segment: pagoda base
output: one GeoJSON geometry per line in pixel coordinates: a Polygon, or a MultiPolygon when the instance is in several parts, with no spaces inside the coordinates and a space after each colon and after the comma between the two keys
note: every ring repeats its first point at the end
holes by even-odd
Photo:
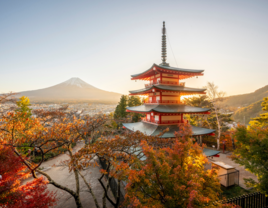
{"type": "MultiPolygon", "coordinates": [[[[178,125],[170,125],[160,126],[148,123],[141,122],[137,122],[135,123],[123,123],[123,126],[128,129],[132,131],[139,131],[147,135],[152,136],[156,136],[162,132],[167,128],[169,128],[169,131],[165,133],[160,137],[165,138],[171,138],[175,137],[175,134],[174,133],[179,131],[180,130],[178,125]]],[[[204,128],[193,126],[192,127],[192,132],[193,132],[192,136],[207,135],[215,132],[215,130],[211,129],[204,128]]]]}

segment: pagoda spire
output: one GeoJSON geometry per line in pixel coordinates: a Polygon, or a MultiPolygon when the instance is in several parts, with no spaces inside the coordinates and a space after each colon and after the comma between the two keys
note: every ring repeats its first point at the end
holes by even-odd
{"type": "Polygon", "coordinates": [[[170,65],[167,63],[166,62],[167,53],[166,50],[167,52],[166,47],[166,34],[165,21],[163,22],[162,35],[162,63],[159,65],[168,66],[170,65]]]}

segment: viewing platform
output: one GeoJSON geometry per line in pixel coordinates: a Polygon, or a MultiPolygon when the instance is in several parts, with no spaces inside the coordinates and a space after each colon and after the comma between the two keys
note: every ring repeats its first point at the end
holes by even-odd
{"type": "Polygon", "coordinates": [[[144,103],[147,104],[166,104],[164,105],[169,104],[178,104],[185,105],[185,102],[176,100],[161,100],[163,101],[159,100],[150,100],[152,101],[148,100],[145,100],[144,103]]]}
{"type": "Polygon", "coordinates": [[[164,121],[154,120],[153,117],[150,119],[144,118],[143,117],[141,121],[147,123],[161,125],[176,125],[184,123],[189,123],[189,121],[185,119],[183,121],[179,120],[174,120],[164,121]]]}
{"type": "Polygon", "coordinates": [[[159,84],[165,85],[169,85],[180,86],[185,87],[185,82],[181,82],[179,83],[175,81],[164,81],[158,80],[158,81],[145,84],[145,88],[149,88],[154,85],[161,85],[159,84]]]}

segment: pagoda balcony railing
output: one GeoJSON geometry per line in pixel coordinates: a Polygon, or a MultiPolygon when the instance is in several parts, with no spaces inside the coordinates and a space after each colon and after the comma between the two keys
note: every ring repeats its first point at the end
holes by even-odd
{"type": "Polygon", "coordinates": [[[142,120],[143,122],[147,122],[151,123],[160,124],[160,121],[156,121],[152,119],[143,118],[142,120]]]}
{"type": "Polygon", "coordinates": [[[153,101],[145,100],[144,103],[147,104],[185,104],[185,102],[174,100],[165,100],[159,101],[161,100],[153,101]]]}
{"type": "Polygon", "coordinates": [[[169,81],[164,81],[158,80],[158,81],[147,83],[149,84],[145,84],[145,88],[148,88],[152,86],[152,85],[163,84],[170,85],[183,86],[184,87],[185,86],[185,82],[179,82],[181,83],[169,81]]]}
{"type": "Polygon", "coordinates": [[[180,121],[182,120],[175,120],[163,121],[159,122],[161,121],[156,121],[153,119],[151,119],[143,118],[142,121],[145,122],[157,124],[177,124],[184,123],[188,123],[189,121],[185,119],[186,120],[180,121]]]}

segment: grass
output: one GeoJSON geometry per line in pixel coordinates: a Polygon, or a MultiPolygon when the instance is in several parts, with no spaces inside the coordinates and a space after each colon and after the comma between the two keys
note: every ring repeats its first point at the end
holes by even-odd
{"type": "Polygon", "coordinates": [[[252,193],[256,191],[253,189],[248,190],[244,189],[241,187],[237,185],[233,185],[235,186],[228,187],[228,188],[221,186],[221,188],[223,192],[221,193],[221,197],[224,198],[229,199],[227,198],[232,198],[237,197],[242,195],[252,193]]]}

